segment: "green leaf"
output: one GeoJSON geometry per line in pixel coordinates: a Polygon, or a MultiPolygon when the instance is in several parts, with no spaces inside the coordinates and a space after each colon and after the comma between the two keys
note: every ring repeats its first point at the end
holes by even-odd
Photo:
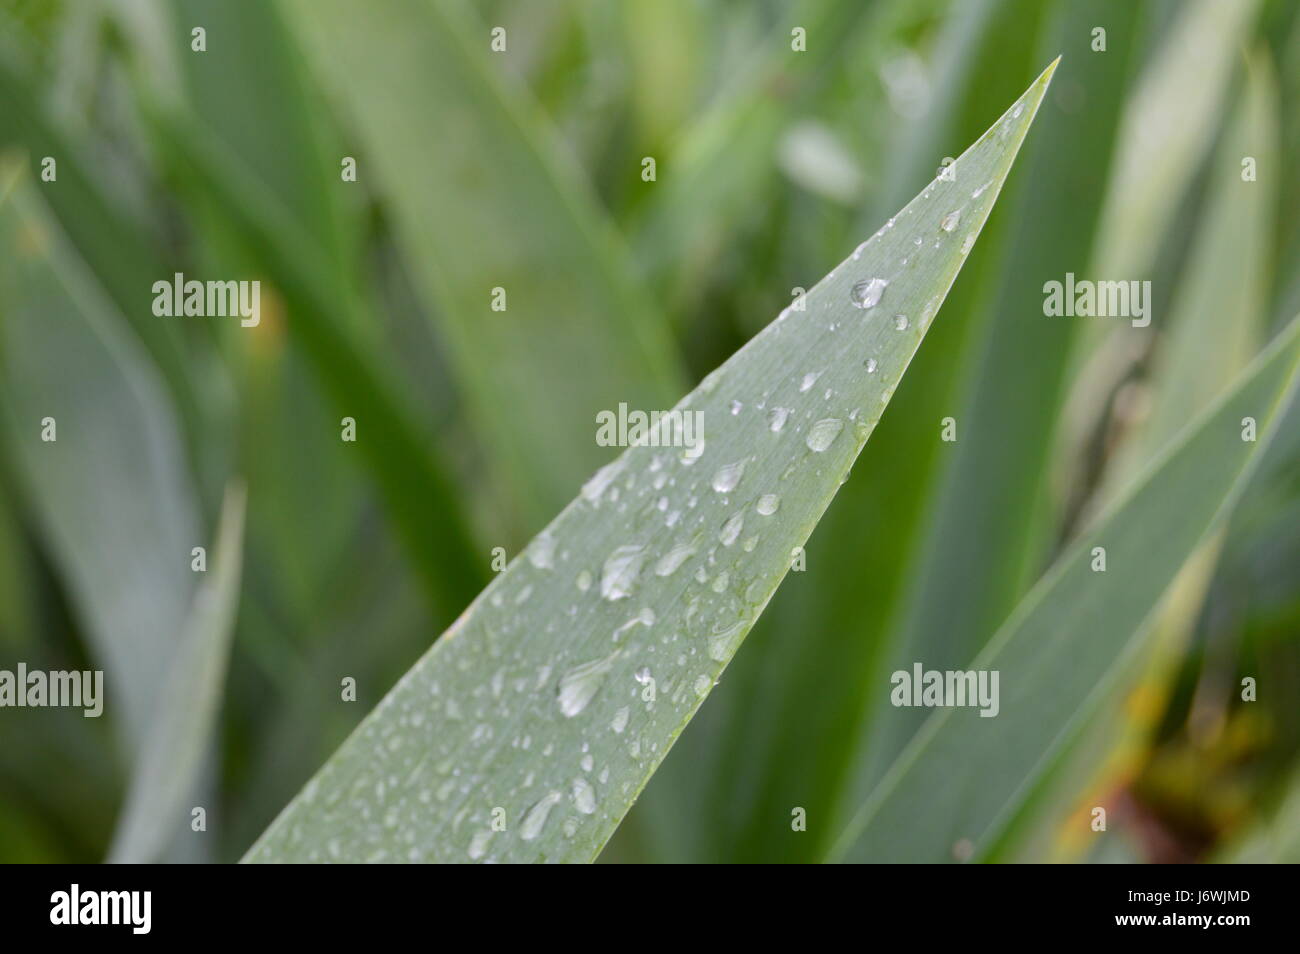
{"type": "Polygon", "coordinates": [[[361,18],[348,0],[314,0],[287,4],[317,70],[341,104],[359,139],[358,176],[382,198],[409,267],[442,337],[471,418],[491,455],[496,477],[509,487],[530,531],[547,519],[602,458],[591,438],[596,413],[624,401],[632,408],[662,408],[680,391],[681,377],[670,338],[634,277],[625,251],[524,93],[501,77],[511,52],[491,54],[489,32],[460,5],[399,0],[372,8],[361,18]],[[557,386],[552,369],[567,368],[563,386],[557,386]]]}
{"type": "Polygon", "coordinates": [[[180,638],[134,772],[126,803],[108,858],[113,863],[140,863],[156,861],[167,847],[184,813],[185,800],[198,783],[205,753],[217,721],[238,601],[242,557],[245,490],[236,483],[227,489],[210,571],[196,591],[194,601],[180,638]]]}
{"type": "Polygon", "coordinates": [[[1070,741],[1142,645],[1148,619],[1189,555],[1226,516],[1294,393],[1300,348],[1300,322],[1298,318],[1225,397],[1192,424],[1121,502],[1080,537],[1026,597],[969,669],[1000,672],[1000,711],[995,721],[982,717],[978,708],[944,708],[929,719],[859,810],[831,854],[836,860],[940,862],[987,852],[1061,747],[1070,741]],[[1246,416],[1258,421],[1259,441],[1243,441],[1242,428],[1246,416]],[[1094,546],[1106,550],[1106,572],[1092,571],[1094,546]]]}
{"type": "Polygon", "coordinates": [[[250,850],[246,860],[587,861],[595,857],[731,658],[839,487],[882,413],[995,202],[1055,68],[1054,63],[957,163],[966,172],[956,181],[936,180],[811,291],[800,308],[789,308],[682,401],[676,410],[703,417],[705,446],[697,458],[678,448],[635,445],[586,484],[581,495],[500,575],[382,702],[250,850]]]}
{"type": "Polygon", "coordinates": [[[132,752],[145,735],[178,632],[186,616],[195,578],[188,565],[192,546],[204,544],[191,474],[186,467],[175,414],[160,376],[53,219],[40,196],[12,164],[0,169],[0,181],[10,193],[0,204],[0,390],[5,443],[47,553],[57,567],[90,642],[97,665],[105,671],[116,724],[132,752]],[[42,441],[43,419],[54,418],[56,441],[42,441]]]}

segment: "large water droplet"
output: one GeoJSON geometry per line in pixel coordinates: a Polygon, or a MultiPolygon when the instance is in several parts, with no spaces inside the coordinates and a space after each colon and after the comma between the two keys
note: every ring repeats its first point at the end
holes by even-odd
{"type": "Polygon", "coordinates": [[[756,505],[756,509],[759,514],[766,516],[774,514],[780,506],[780,499],[778,495],[774,494],[766,494],[759,497],[756,505]]]}
{"type": "Polygon", "coordinates": [[[711,485],[714,490],[720,493],[728,493],[735,489],[744,473],[745,461],[741,460],[736,462],[724,465],[717,470],[713,477],[711,485]]]}
{"type": "Polygon", "coordinates": [[[531,841],[537,838],[544,828],[552,809],[562,799],[561,792],[550,792],[537,801],[527,812],[521,824],[519,833],[522,840],[531,841]]]}
{"type": "Polygon", "coordinates": [[[857,282],[851,287],[850,294],[850,303],[855,307],[861,309],[869,309],[876,306],[882,298],[884,291],[888,284],[888,280],[873,278],[857,282]]]}
{"type": "Polygon", "coordinates": [[[644,559],[644,547],[635,545],[626,545],[616,548],[603,565],[600,586],[601,595],[607,600],[614,601],[630,596],[634,590],[644,559]]]}
{"type": "Polygon", "coordinates": [[[810,450],[820,453],[828,449],[842,430],[843,422],[838,419],[829,418],[817,421],[809,430],[805,441],[810,450]]]}
{"type": "Polygon", "coordinates": [[[568,671],[560,679],[557,698],[560,710],[564,716],[571,718],[582,712],[601,687],[618,656],[618,652],[608,656],[580,665],[568,671]]]}
{"type": "Polygon", "coordinates": [[[946,232],[952,232],[956,227],[960,220],[960,210],[954,210],[943,217],[940,223],[940,228],[946,232]]]}

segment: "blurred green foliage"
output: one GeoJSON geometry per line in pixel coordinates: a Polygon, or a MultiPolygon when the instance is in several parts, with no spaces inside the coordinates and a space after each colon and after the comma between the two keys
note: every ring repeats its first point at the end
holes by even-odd
{"type": "MultiPolygon", "coordinates": [[[[136,712],[94,721],[59,709],[0,711],[0,861],[88,861],[106,858],[132,780],[155,696],[194,597],[188,548],[215,535],[226,485],[242,476],[249,499],[234,638],[217,725],[193,776],[213,837],[167,858],[234,860],[488,579],[493,546],[515,554],[610,453],[590,440],[599,408],[668,406],[876,228],[982,131],[1058,52],[1064,57],[1017,170],[859,465],[808,546],[808,572],[791,575],[606,852],[607,860],[817,860],[917,726],[916,713],[882,705],[887,674],[904,660],[964,668],[1065,545],[1196,409],[1209,405],[1300,308],[1300,101],[1300,7],[1286,0],[500,0],[391,3],[387,16],[435,18],[440,45],[384,52],[364,43],[366,11],[357,5],[354,43],[343,6],[318,14],[310,0],[148,0],[136,3],[0,1],[0,144],[11,248],[52,248],[41,268],[0,266],[0,403],[0,667],[112,668],[136,712]],[[154,317],[151,284],[176,272],[262,280],[262,325],[154,317]],[[108,455],[40,474],[23,457],[33,395],[103,414],[108,455]],[[1066,274],[1154,283],[1153,325],[1043,316],[1042,284],[1066,274]],[[354,446],[336,439],[344,414],[369,430],[354,446]],[[951,414],[962,430],[955,446],[938,442],[936,421],[951,414]],[[510,312],[490,311],[489,288],[509,285],[510,312]],[[790,831],[793,805],[808,809],[809,832],[790,831]],[[357,702],[339,701],[342,677],[356,678],[357,702]],[[57,181],[39,181],[44,156],[57,157],[57,181]],[[342,157],[356,157],[357,182],[341,180],[342,157]],[[491,52],[491,28],[506,29],[507,51],[491,52]]],[[[1159,614],[1159,638],[1021,811],[995,857],[1030,860],[1280,858],[1296,847],[1264,836],[1295,815],[1300,710],[1300,412],[1293,408],[1225,530],[1190,561],[1159,614]],[[1081,838],[1078,817],[1100,798],[1119,806],[1105,835],[1081,838]],[[1240,702],[1241,677],[1259,680],[1258,702],[1240,702]]]]}

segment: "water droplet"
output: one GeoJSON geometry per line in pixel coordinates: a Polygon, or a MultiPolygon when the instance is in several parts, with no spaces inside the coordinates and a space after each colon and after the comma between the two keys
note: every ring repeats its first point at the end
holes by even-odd
{"type": "Polygon", "coordinates": [[[960,220],[960,210],[954,210],[943,217],[940,223],[940,228],[946,232],[952,232],[956,227],[960,220]]]}
{"type": "Polygon", "coordinates": [[[742,619],[722,629],[711,634],[708,639],[708,649],[710,657],[716,661],[723,662],[727,661],[734,652],[746,631],[746,621],[742,619]]]}
{"type": "Polygon", "coordinates": [[[473,860],[477,860],[482,857],[486,852],[488,844],[493,834],[492,830],[481,830],[472,837],[468,850],[469,857],[473,860]]]}
{"type": "Polygon", "coordinates": [[[576,584],[580,591],[585,592],[590,588],[592,581],[592,576],[590,572],[586,570],[582,570],[576,578],[576,584]]]}
{"type": "Polygon", "coordinates": [[[628,707],[624,706],[617,710],[612,719],[610,725],[612,730],[617,734],[621,734],[625,729],[629,720],[630,712],[628,707]]]}
{"type": "Polygon", "coordinates": [[[722,544],[729,547],[735,543],[743,529],[744,523],[743,513],[738,512],[726,521],[719,534],[719,539],[722,544]]]}
{"type": "Polygon", "coordinates": [[[769,413],[769,427],[772,432],[780,432],[783,428],[787,420],[790,413],[790,409],[782,407],[773,407],[769,413]]]}
{"type": "Polygon", "coordinates": [[[599,469],[583,486],[581,492],[583,497],[590,502],[596,503],[625,467],[625,461],[621,458],[599,469]]]}
{"type": "Polygon", "coordinates": [[[820,453],[828,449],[842,430],[843,423],[840,419],[829,418],[817,421],[810,429],[806,438],[806,444],[810,450],[820,453]]]}
{"type": "Polygon", "coordinates": [[[723,570],[714,580],[711,586],[712,591],[720,594],[725,591],[730,581],[729,571],[723,570]]]}
{"type": "Polygon", "coordinates": [[[555,539],[549,533],[544,532],[533,540],[528,550],[527,555],[529,562],[535,567],[541,569],[550,569],[553,565],[553,560],[556,543],[555,539]]]}
{"type": "Polygon", "coordinates": [[[736,462],[724,465],[717,470],[713,477],[711,485],[714,490],[720,493],[728,493],[735,489],[744,473],[745,461],[741,460],[736,462]]]}
{"type": "Polygon", "coordinates": [[[757,502],[756,507],[757,512],[762,515],[767,516],[774,514],[780,506],[780,499],[778,495],[774,494],[765,494],[760,497],[757,502]]]}
{"type": "Polygon", "coordinates": [[[1012,112],[1012,118],[1019,118],[1023,111],[1024,107],[1024,103],[1017,103],[1014,108],[1012,112]]]}
{"type": "Polygon", "coordinates": [[[618,657],[618,653],[614,653],[609,656],[580,665],[570,670],[561,677],[558,689],[558,704],[563,715],[572,718],[582,712],[601,687],[609,671],[618,657]]]}
{"type": "Polygon", "coordinates": [[[876,359],[870,358],[866,363],[866,369],[869,374],[875,373],[878,367],[876,359]]]}
{"type": "Polygon", "coordinates": [[[644,555],[644,547],[635,545],[627,545],[616,548],[603,565],[600,585],[601,595],[610,602],[631,596],[641,571],[644,555]]]}
{"type": "Polygon", "coordinates": [[[697,549],[693,543],[683,543],[673,547],[658,560],[653,571],[657,576],[664,577],[672,575],[697,549]]]}
{"type": "Polygon", "coordinates": [[[638,684],[645,685],[652,679],[652,672],[648,666],[641,666],[634,674],[634,678],[638,684]]]}
{"type": "Polygon", "coordinates": [[[909,321],[906,315],[899,314],[894,317],[895,328],[900,331],[907,329],[909,321]]]}
{"type": "Polygon", "coordinates": [[[656,616],[653,610],[648,607],[643,607],[637,614],[614,630],[613,637],[614,641],[618,641],[622,634],[635,626],[640,625],[650,626],[655,622],[656,616]]]}
{"type": "Polygon", "coordinates": [[[522,840],[531,841],[537,838],[544,828],[552,809],[562,799],[561,792],[550,792],[537,801],[527,812],[520,826],[519,835],[522,840]]]}
{"type": "Polygon", "coordinates": [[[701,674],[694,680],[694,690],[697,696],[701,698],[705,697],[708,693],[712,685],[712,680],[707,675],[701,674]]]}
{"type": "Polygon", "coordinates": [[[800,384],[799,389],[801,393],[808,391],[814,384],[819,376],[819,373],[811,372],[805,374],[800,384]]]}
{"type": "Polygon", "coordinates": [[[975,232],[970,232],[963,241],[960,247],[960,253],[964,256],[968,254],[972,248],[976,240],[976,236],[975,232]]]}
{"type": "Polygon", "coordinates": [[[594,788],[589,781],[581,777],[575,777],[571,782],[573,800],[578,811],[588,815],[593,814],[596,809],[596,800],[594,788]]]}
{"type": "Polygon", "coordinates": [[[729,407],[732,416],[738,415],[743,408],[743,403],[738,400],[731,400],[729,407]]]}
{"type": "Polygon", "coordinates": [[[878,278],[873,278],[857,282],[851,287],[850,294],[850,302],[854,307],[865,310],[877,306],[889,281],[878,278]]]}

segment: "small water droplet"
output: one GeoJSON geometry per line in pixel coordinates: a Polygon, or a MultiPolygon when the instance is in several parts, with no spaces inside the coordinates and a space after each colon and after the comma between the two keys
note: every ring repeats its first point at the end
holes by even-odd
{"type": "Polygon", "coordinates": [[[522,840],[527,841],[535,840],[541,833],[548,819],[552,809],[562,798],[561,792],[550,792],[537,801],[527,812],[520,826],[519,835],[522,840]]]}
{"type": "Polygon", "coordinates": [[[708,693],[712,685],[712,681],[707,675],[701,674],[694,680],[694,690],[697,696],[701,698],[705,697],[708,693]]]}
{"type": "Polygon", "coordinates": [[[1023,111],[1024,107],[1024,103],[1017,103],[1014,108],[1012,112],[1012,118],[1019,118],[1023,111]]]}
{"type": "Polygon", "coordinates": [[[607,600],[614,601],[631,596],[641,571],[644,555],[644,547],[635,545],[625,545],[615,549],[605,562],[602,571],[600,586],[601,595],[607,600]]]}
{"type": "Polygon", "coordinates": [[[956,227],[960,220],[960,210],[954,210],[943,217],[940,223],[940,228],[946,232],[952,232],[956,227]]]}
{"type": "Polygon", "coordinates": [[[571,784],[573,800],[578,811],[588,815],[593,814],[596,809],[596,800],[594,788],[588,780],[580,776],[574,778],[571,784]]]}
{"type": "Polygon", "coordinates": [[[894,317],[895,328],[900,331],[907,329],[909,323],[906,315],[899,314],[894,317]]]}
{"type": "Polygon", "coordinates": [[[672,575],[696,550],[694,543],[683,543],[675,546],[662,556],[655,566],[654,571],[657,576],[664,577],[672,575]]]}
{"type": "Polygon", "coordinates": [[[780,506],[780,499],[778,495],[774,494],[765,494],[760,497],[757,502],[756,507],[757,512],[762,515],[767,516],[774,514],[780,506]]]}
{"type": "Polygon", "coordinates": [[[482,830],[475,833],[470,842],[468,850],[469,857],[473,860],[477,860],[483,857],[486,852],[488,844],[493,834],[492,830],[482,830]]]}
{"type": "Polygon", "coordinates": [[[810,372],[805,374],[800,384],[799,389],[801,393],[808,391],[815,383],[820,373],[810,372]]]}
{"type": "Polygon", "coordinates": [[[743,513],[738,512],[726,521],[719,534],[719,539],[722,544],[729,547],[735,543],[743,529],[744,522],[743,513]]]}
{"type": "Polygon", "coordinates": [[[960,253],[964,256],[969,253],[976,241],[976,236],[975,232],[971,232],[964,239],[960,248],[960,253]]]}
{"type": "Polygon", "coordinates": [[[877,359],[871,358],[866,362],[866,369],[869,374],[875,373],[878,367],[877,359]]]}
{"type": "Polygon", "coordinates": [[[617,734],[621,734],[625,729],[628,723],[630,712],[629,707],[625,706],[617,710],[612,719],[610,725],[611,729],[617,734]]]}
{"type": "Polygon", "coordinates": [[[652,676],[651,669],[647,666],[641,666],[634,674],[634,678],[638,684],[645,685],[651,680],[652,676]]]}
{"type": "Polygon", "coordinates": [[[535,567],[541,569],[552,569],[556,541],[549,533],[545,532],[534,539],[527,552],[529,562],[535,567]]]}
{"type": "Polygon", "coordinates": [[[732,400],[729,407],[731,415],[734,416],[738,415],[743,408],[743,403],[738,400],[732,400]]]}
{"type": "Polygon", "coordinates": [[[609,671],[618,657],[618,653],[614,653],[609,656],[580,665],[568,671],[560,679],[557,697],[560,710],[564,716],[571,718],[582,712],[601,687],[609,671]]]}
{"type": "Polygon", "coordinates": [[[745,461],[742,460],[721,466],[714,475],[711,484],[712,488],[718,493],[728,493],[735,489],[744,473],[745,461]]]}
{"type": "Polygon", "coordinates": [[[818,421],[810,428],[805,441],[810,450],[820,453],[828,449],[842,430],[843,423],[840,419],[828,418],[818,421]]]}
{"type": "Polygon", "coordinates": [[[576,578],[576,584],[580,591],[585,592],[590,588],[592,581],[592,576],[590,572],[586,570],[582,570],[576,578]]]}
{"type": "Polygon", "coordinates": [[[600,469],[583,486],[581,492],[583,497],[590,502],[596,503],[624,468],[625,464],[624,460],[620,458],[600,469]]]}
{"type": "Polygon", "coordinates": [[[773,407],[769,413],[769,427],[772,432],[780,432],[784,426],[790,413],[790,409],[782,407],[773,407]]]}
{"type": "Polygon", "coordinates": [[[850,294],[850,302],[854,307],[865,310],[874,307],[879,303],[888,284],[888,280],[873,278],[857,282],[851,287],[850,294]]]}
{"type": "Polygon", "coordinates": [[[716,661],[725,662],[732,656],[746,630],[746,621],[742,619],[720,630],[713,632],[708,639],[708,649],[710,657],[716,661]]]}

